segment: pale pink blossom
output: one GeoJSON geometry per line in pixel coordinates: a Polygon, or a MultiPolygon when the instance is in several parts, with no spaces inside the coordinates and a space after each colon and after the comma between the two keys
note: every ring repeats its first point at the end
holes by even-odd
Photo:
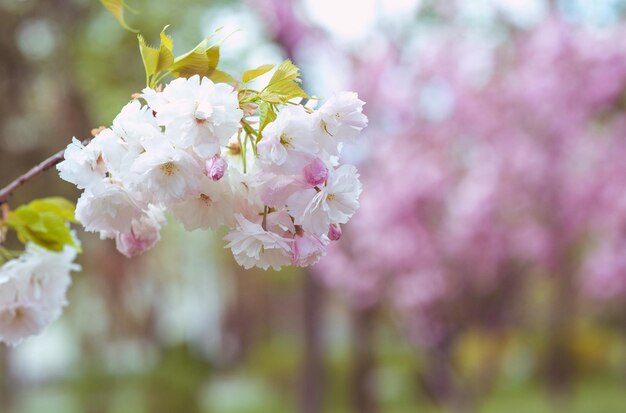
{"type": "Polygon", "coordinates": [[[292,261],[295,266],[304,267],[310,266],[316,264],[323,255],[325,255],[326,247],[321,238],[313,234],[307,233],[306,232],[301,235],[297,234],[296,235],[292,244],[292,261]]]}

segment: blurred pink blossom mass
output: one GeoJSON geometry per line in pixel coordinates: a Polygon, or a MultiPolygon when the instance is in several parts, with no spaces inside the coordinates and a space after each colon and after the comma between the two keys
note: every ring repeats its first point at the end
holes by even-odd
{"type": "Polygon", "coordinates": [[[455,328],[451,319],[497,325],[509,317],[521,284],[531,275],[572,278],[593,299],[607,299],[626,292],[626,197],[624,189],[626,174],[626,115],[623,110],[626,87],[626,51],[621,27],[599,34],[549,19],[531,32],[512,32],[513,42],[492,49],[490,75],[482,79],[472,73],[468,50],[485,46],[459,41],[459,33],[446,33],[436,46],[407,59],[408,51],[390,43],[377,59],[355,59],[356,89],[367,103],[365,111],[370,118],[371,157],[364,162],[362,207],[344,233],[344,237],[318,266],[316,271],[326,283],[343,291],[357,307],[365,307],[387,299],[415,329],[418,340],[436,344],[455,328]]]}

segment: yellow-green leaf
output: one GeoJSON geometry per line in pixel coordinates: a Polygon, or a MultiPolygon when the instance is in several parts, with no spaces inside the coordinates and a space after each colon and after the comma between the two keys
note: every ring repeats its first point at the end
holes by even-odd
{"type": "Polygon", "coordinates": [[[173,50],[173,41],[170,36],[169,36],[165,34],[165,30],[170,26],[168,25],[163,28],[163,29],[160,34],[161,46],[171,51],[173,50]]]}
{"type": "Polygon", "coordinates": [[[258,67],[254,69],[248,70],[243,73],[242,79],[244,83],[246,83],[272,70],[275,66],[276,65],[267,64],[269,65],[263,65],[258,67]]]}
{"type": "Polygon", "coordinates": [[[213,82],[218,83],[234,83],[235,79],[229,74],[225,72],[218,69],[215,69],[211,75],[210,74],[210,78],[213,82]]]}
{"type": "Polygon", "coordinates": [[[193,51],[183,56],[181,59],[176,59],[170,69],[170,73],[175,76],[180,77],[188,78],[194,75],[204,73],[208,66],[208,59],[206,55],[203,51],[193,51]]]}
{"type": "Polygon", "coordinates": [[[134,12],[126,3],[124,0],[100,0],[101,4],[112,14],[122,27],[130,31],[135,32],[139,31],[131,27],[126,23],[124,15],[125,10],[130,10],[128,11],[134,12]]]}
{"type": "Polygon", "coordinates": [[[19,240],[23,243],[32,242],[47,249],[55,251],[61,251],[65,245],[70,245],[80,250],[80,248],[76,243],[72,237],[68,223],[74,221],[74,205],[70,202],[62,198],[57,197],[34,200],[26,205],[21,206],[8,214],[5,223],[8,227],[16,231],[19,240]]]}
{"type": "Polygon", "coordinates": [[[210,76],[210,75],[217,67],[219,63],[220,55],[220,49],[218,45],[214,45],[209,48],[208,48],[206,52],[210,73],[207,73],[206,76],[210,76]]]}
{"type": "Polygon", "coordinates": [[[159,54],[158,63],[156,69],[157,74],[168,69],[174,62],[173,47],[173,41],[169,36],[165,34],[166,27],[161,31],[160,35],[161,43],[159,49],[159,54]]]}
{"type": "Polygon", "coordinates": [[[74,215],[75,205],[66,199],[61,197],[51,197],[32,201],[28,206],[35,211],[42,212],[49,211],[70,222],[76,223],[74,215]]]}
{"type": "Polygon", "coordinates": [[[266,102],[274,104],[285,103],[292,99],[297,97],[310,98],[299,85],[301,81],[299,77],[300,73],[299,69],[288,59],[279,66],[266,87],[259,93],[258,98],[266,102]]]}
{"type": "Polygon", "coordinates": [[[273,75],[269,83],[269,85],[282,81],[288,80],[298,82],[300,82],[299,76],[300,72],[299,68],[291,62],[291,60],[287,59],[278,67],[276,71],[273,75]]]}
{"type": "Polygon", "coordinates": [[[220,55],[219,50],[219,46],[215,45],[207,47],[208,40],[206,39],[191,51],[175,59],[173,64],[169,70],[171,74],[175,76],[188,78],[195,75],[210,77],[214,72],[219,62],[220,55]]]}
{"type": "Polygon", "coordinates": [[[142,35],[138,35],[139,46],[146,73],[147,85],[153,88],[160,78],[160,74],[168,70],[174,62],[173,47],[173,41],[165,32],[168,26],[167,26],[160,32],[160,44],[158,48],[154,47],[148,45],[142,35]]]}
{"type": "Polygon", "coordinates": [[[294,98],[300,97],[303,98],[310,98],[298,84],[289,80],[284,80],[270,85],[259,94],[260,99],[274,104],[283,103],[283,104],[294,98]]]}
{"type": "Polygon", "coordinates": [[[157,71],[157,67],[159,63],[159,50],[151,46],[147,45],[146,41],[142,35],[138,35],[138,39],[140,52],[144,66],[146,74],[147,79],[150,79],[157,71]]]}
{"type": "Polygon", "coordinates": [[[261,102],[259,105],[259,139],[261,136],[260,134],[267,125],[275,120],[277,116],[273,105],[267,102],[261,102]]]}

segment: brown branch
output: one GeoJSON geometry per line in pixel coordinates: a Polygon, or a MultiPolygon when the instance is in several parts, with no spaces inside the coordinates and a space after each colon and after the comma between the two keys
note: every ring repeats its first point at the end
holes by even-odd
{"type": "MultiPolygon", "coordinates": [[[[65,149],[62,149],[32,168],[28,171],[11,182],[6,186],[0,190],[0,205],[6,204],[11,195],[20,187],[35,177],[46,171],[64,160],[64,153],[65,149]]],[[[87,145],[91,141],[91,137],[82,142],[83,145],[87,145]]]]}
{"type": "Polygon", "coordinates": [[[14,180],[5,187],[0,190],[0,205],[5,204],[14,191],[35,177],[59,163],[64,159],[64,150],[61,150],[32,168],[28,171],[14,180]]]}

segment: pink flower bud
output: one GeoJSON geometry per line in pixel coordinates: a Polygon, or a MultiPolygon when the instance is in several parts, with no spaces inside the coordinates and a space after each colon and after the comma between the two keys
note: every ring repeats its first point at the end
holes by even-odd
{"type": "Polygon", "coordinates": [[[328,234],[328,238],[333,241],[336,241],[340,239],[342,235],[342,230],[339,224],[330,224],[328,234]]]}
{"type": "Polygon", "coordinates": [[[313,186],[321,185],[327,180],[328,176],[328,169],[324,163],[318,158],[315,158],[312,162],[305,166],[303,170],[305,178],[307,183],[313,186]]]}
{"type": "Polygon", "coordinates": [[[225,159],[222,158],[218,155],[217,155],[205,161],[205,174],[210,177],[213,181],[217,181],[221,179],[224,175],[228,167],[228,164],[225,159]]]}

